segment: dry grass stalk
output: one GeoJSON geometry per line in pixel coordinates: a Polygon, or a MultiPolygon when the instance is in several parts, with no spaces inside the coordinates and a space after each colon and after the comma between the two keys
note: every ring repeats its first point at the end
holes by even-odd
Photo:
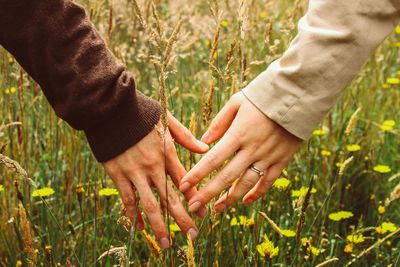
{"type": "Polygon", "coordinates": [[[282,236],[283,235],[281,230],[267,215],[263,212],[259,211],[258,213],[263,217],[278,234],[282,236]]]}
{"type": "Polygon", "coordinates": [[[138,0],[132,0],[136,13],[136,17],[138,18],[139,22],[143,29],[146,29],[147,27],[145,21],[143,17],[143,14],[141,10],[137,1],[138,0]]]}
{"type": "Polygon", "coordinates": [[[312,187],[314,180],[314,176],[312,176],[311,179],[308,189],[308,190],[305,196],[300,215],[297,222],[296,236],[296,240],[297,244],[299,244],[301,235],[301,231],[304,223],[305,217],[305,213],[309,203],[309,201],[311,194],[312,187]]]}
{"type": "Polygon", "coordinates": [[[159,258],[161,254],[161,250],[160,248],[153,238],[144,230],[141,231],[141,232],[145,239],[148,245],[152,251],[154,255],[158,258],[159,258]]]}
{"type": "Polygon", "coordinates": [[[165,68],[161,67],[160,72],[160,79],[159,77],[160,85],[159,93],[160,95],[161,117],[161,120],[163,128],[162,131],[164,135],[168,125],[167,115],[168,109],[168,102],[167,97],[165,80],[166,80],[164,69],[165,68]]]}
{"type": "Polygon", "coordinates": [[[400,182],[395,188],[391,194],[390,198],[390,202],[391,202],[400,198],[400,182]]]}
{"type": "Polygon", "coordinates": [[[346,168],[354,158],[354,156],[349,157],[351,158],[346,159],[340,168],[339,173],[339,177],[343,176],[344,172],[346,168]]]}
{"type": "Polygon", "coordinates": [[[195,135],[196,122],[195,121],[196,117],[195,116],[195,112],[192,112],[191,117],[190,123],[189,125],[189,129],[192,134],[195,135]]]}
{"type": "Polygon", "coordinates": [[[212,79],[210,89],[207,99],[206,104],[206,108],[205,106],[203,121],[205,127],[209,121],[211,117],[212,111],[213,99],[215,87],[215,81],[213,77],[212,79]]]}
{"type": "Polygon", "coordinates": [[[153,1],[152,6],[152,13],[154,18],[156,22],[156,28],[159,36],[161,39],[164,33],[164,29],[161,23],[160,17],[159,17],[156,6],[155,5],[153,1]]]}
{"type": "Polygon", "coordinates": [[[2,154],[0,154],[0,163],[4,164],[7,167],[11,169],[16,172],[19,176],[19,178],[27,182],[36,189],[37,187],[34,181],[30,178],[28,176],[27,172],[21,167],[19,163],[2,154]]]}
{"type": "Polygon", "coordinates": [[[327,265],[331,263],[339,260],[339,259],[335,257],[336,258],[329,259],[315,266],[316,267],[321,267],[327,265]]]}
{"type": "Polygon", "coordinates": [[[209,67],[211,71],[211,66],[213,65],[214,61],[214,55],[217,49],[218,42],[220,33],[221,26],[220,24],[222,23],[218,23],[218,25],[216,33],[215,32],[213,43],[212,42],[209,58],[209,67]]]}
{"type": "Polygon", "coordinates": [[[25,247],[25,250],[29,255],[31,259],[29,260],[30,266],[35,266],[34,262],[36,262],[37,258],[37,251],[34,249],[33,244],[33,240],[31,231],[31,227],[30,223],[27,218],[26,213],[24,206],[20,203],[19,204],[19,213],[20,217],[23,236],[23,239],[25,247]]]}
{"type": "Polygon", "coordinates": [[[164,61],[163,68],[166,69],[170,61],[171,57],[171,53],[173,45],[176,42],[178,34],[181,28],[183,21],[181,18],[178,23],[173,32],[168,40],[166,48],[164,52],[164,61]]]}
{"type": "Polygon", "coordinates": [[[187,262],[189,267],[196,267],[195,261],[194,258],[194,252],[193,243],[190,235],[188,233],[187,235],[188,242],[187,255],[187,262]]]}
{"type": "MultiPolygon", "coordinates": [[[[109,255],[116,254],[117,254],[118,259],[121,257],[118,255],[125,255],[125,259],[126,257],[126,247],[124,246],[125,247],[120,247],[112,248],[106,251],[99,256],[98,261],[105,257],[109,255]]],[[[122,266],[127,266],[125,265],[119,265],[122,266]]]]}
{"type": "Polygon", "coordinates": [[[346,126],[345,134],[346,136],[350,136],[349,135],[354,127],[358,113],[361,111],[361,107],[359,107],[353,114],[349,121],[347,128],[346,126]]]}

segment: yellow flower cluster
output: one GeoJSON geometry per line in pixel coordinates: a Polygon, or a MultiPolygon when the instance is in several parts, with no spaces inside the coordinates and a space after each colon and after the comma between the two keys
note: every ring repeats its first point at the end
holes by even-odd
{"type": "Polygon", "coordinates": [[[10,94],[11,93],[12,94],[16,92],[16,88],[14,87],[10,87],[12,88],[6,88],[4,92],[6,93],[4,94],[10,94]]]}
{"type": "Polygon", "coordinates": [[[113,188],[104,188],[100,190],[99,193],[100,196],[108,196],[117,195],[119,194],[117,189],[113,188]]]}
{"type": "Polygon", "coordinates": [[[42,197],[46,197],[51,195],[55,193],[55,192],[52,188],[46,187],[45,188],[34,190],[32,194],[33,197],[37,197],[41,196],[42,197]]]}
{"type": "Polygon", "coordinates": [[[177,232],[181,231],[180,227],[175,223],[173,224],[171,224],[170,227],[170,231],[173,232],[177,232]]]}
{"type": "Polygon", "coordinates": [[[389,84],[398,84],[400,83],[400,79],[398,78],[392,77],[388,77],[390,78],[387,78],[386,82],[389,84]]]}
{"type": "Polygon", "coordinates": [[[278,255],[279,249],[279,247],[275,247],[272,241],[271,242],[265,234],[264,237],[265,241],[261,243],[256,246],[257,251],[264,257],[268,256],[271,258],[278,255]]]}
{"type": "Polygon", "coordinates": [[[250,218],[250,219],[245,216],[240,215],[239,218],[239,222],[236,217],[232,218],[231,222],[230,223],[231,226],[236,226],[245,225],[250,226],[254,225],[254,219],[250,218]]]}
{"type": "MultiPolygon", "coordinates": [[[[306,195],[306,194],[308,190],[308,188],[304,186],[303,186],[298,190],[292,190],[291,193],[291,197],[301,197],[305,195],[306,195]]],[[[314,188],[312,188],[310,193],[313,194],[317,192],[318,191],[314,188]]]]}
{"type": "Polygon", "coordinates": [[[221,26],[223,27],[227,27],[229,25],[228,21],[225,20],[221,22],[221,26]]]}
{"type": "Polygon", "coordinates": [[[296,232],[295,232],[292,230],[281,230],[282,235],[286,237],[292,237],[296,236],[296,232]]]}
{"type": "Polygon", "coordinates": [[[381,216],[382,215],[385,213],[385,207],[381,205],[379,205],[378,208],[378,212],[381,216]]]}
{"type": "Polygon", "coordinates": [[[353,216],[353,213],[348,211],[340,211],[338,212],[332,213],[328,215],[329,219],[333,220],[334,221],[338,221],[349,218],[353,216]]]}
{"type": "Polygon", "coordinates": [[[389,131],[393,130],[393,129],[395,125],[395,121],[393,120],[386,120],[380,125],[380,129],[384,131],[389,131]]]}
{"type": "Polygon", "coordinates": [[[397,228],[393,223],[389,222],[384,222],[379,226],[375,228],[375,229],[378,234],[384,234],[389,231],[389,232],[393,232],[396,231],[397,228]]]}
{"type": "Polygon", "coordinates": [[[318,129],[313,131],[313,135],[322,136],[328,133],[327,132],[326,130],[318,129]]]}
{"type": "Polygon", "coordinates": [[[331,156],[331,152],[326,150],[322,150],[321,153],[321,155],[326,156],[331,156]]]}
{"type": "Polygon", "coordinates": [[[347,238],[348,241],[355,244],[361,243],[365,241],[365,237],[361,234],[357,235],[359,234],[354,234],[352,235],[348,235],[347,238]]]}
{"type": "Polygon", "coordinates": [[[290,180],[289,180],[285,178],[279,178],[274,182],[273,186],[276,188],[281,189],[286,189],[290,184],[290,180]]]}
{"type": "Polygon", "coordinates": [[[353,145],[347,145],[346,147],[349,152],[354,152],[360,150],[360,146],[356,144],[351,144],[353,145]]]}
{"type": "Polygon", "coordinates": [[[4,186],[2,185],[0,185],[0,191],[3,191],[4,190],[4,186]]]}
{"type": "Polygon", "coordinates": [[[381,173],[387,173],[391,171],[390,167],[386,165],[377,165],[372,169],[375,171],[381,173]]]}

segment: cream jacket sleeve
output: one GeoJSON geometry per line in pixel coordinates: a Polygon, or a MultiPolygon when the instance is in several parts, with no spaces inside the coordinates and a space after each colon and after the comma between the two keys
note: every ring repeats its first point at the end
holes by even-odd
{"type": "Polygon", "coordinates": [[[310,0],[307,14],[298,22],[298,34],[282,57],[273,63],[243,90],[246,97],[268,117],[296,136],[302,139],[308,139],[316,127],[336,102],[345,88],[357,74],[364,63],[377,47],[395,28],[400,19],[400,0],[310,0]]]}

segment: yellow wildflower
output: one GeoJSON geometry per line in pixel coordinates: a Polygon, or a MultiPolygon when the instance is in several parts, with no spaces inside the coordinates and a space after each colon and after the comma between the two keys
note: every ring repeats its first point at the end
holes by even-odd
{"type": "Polygon", "coordinates": [[[259,15],[260,18],[265,18],[266,15],[265,12],[261,12],[259,15]]]}
{"type": "Polygon", "coordinates": [[[352,243],[348,243],[348,245],[347,243],[344,249],[344,252],[350,254],[348,253],[352,253],[353,249],[353,244],[352,243]]]}
{"type": "Polygon", "coordinates": [[[376,227],[376,232],[379,234],[384,234],[389,231],[390,232],[394,232],[397,228],[393,223],[389,222],[383,222],[380,226],[376,227]]]}
{"type": "Polygon", "coordinates": [[[397,28],[395,29],[396,33],[399,33],[400,35],[400,26],[399,25],[395,27],[397,28]]]}
{"type": "Polygon", "coordinates": [[[247,217],[245,216],[240,215],[239,218],[239,222],[236,217],[232,218],[231,222],[230,223],[231,226],[245,225],[247,220],[247,217]]]}
{"type": "Polygon", "coordinates": [[[360,235],[356,234],[352,235],[348,235],[347,238],[348,241],[355,244],[361,243],[365,241],[365,237],[361,234],[360,235]]]}
{"type": "Polygon", "coordinates": [[[381,173],[387,173],[391,171],[390,167],[386,165],[377,165],[372,169],[375,171],[381,173]]]}
{"type": "Polygon", "coordinates": [[[313,255],[318,256],[320,254],[320,250],[313,246],[310,246],[309,249],[313,255]]]}
{"type": "MultiPolygon", "coordinates": [[[[303,186],[299,189],[301,190],[292,190],[291,195],[293,197],[301,197],[305,195],[307,193],[308,189],[307,187],[303,186]]],[[[310,193],[313,194],[317,192],[318,191],[314,188],[312,188],[310,193]]]]}
{"type": "Polygon", "coordinates": [[[93,2],[90,6],[91,9],[94,9],[95,8],[95,4],[93,2]]]}
{"type": "Polygon", "coordinates": [[[348,151],[353,152],[360,150],[360,146],[356,144],[351,144],[353,145],[347,145],[347,147],[346,147],[348,151]]]}
{"type": "Polygon", "coordinates": [[[281,230],[282,235],[286,237],[292,237],[296,236],[296,233],[294,231],[290,230],[281,230]]]}
{"type": "Polygon", "coordinates": [[[16,263],[16,267],[21,267],[22,265],[22,261],[18,260],[16,263]]]}
{"type": "Polygon", "coordinates": [[[313,135],[316,135],[321,136],[327,134],[327,131],[320,129],[315,130],[313,131],[313,135]]]}
{"type": "Polygon", "coordinates": [[[385,207],[381,205],[379,205],[378,209],[378,213],[381,215],[383,215],[385,212],[385,207]]]}
{"type": "Polygon", "coordinates": [[[301,242],[303,245],[310,244],[311,244],[312,240],[312,239],[311,235],[310,237],[305,237],[301,238],[301,242]]]}
{"type": "Polygon", "coordinates": [[[206,40],[205,43],[206,45],[210,45],[210,41],[208,40],[206,40]]]}
{"type": "Polygon", "coordinates": [[[380,126],[380,128],[384,131],[389,131],[393,130],[393,129],[395,125],[395,121],[393,120],[385,120],[380,126]]]}
{"type": "Polygon", "coordinates": [[[353,213],[348,211],[341,211],[333,213],[332,213],[328,215],[329,219],[333,220],[334,221],[340,221],[340,220],[349,218],[353,216],[353,213]]]}
{"type": "Polygon", "coordinates": [[[10,89],[10,93],[12,93],[12,94],[16,92],[16,88],[15,87],[11,87],[10,89]]]}
{"type": "Polygon", "coordinates": [[[386,82],[389,84],[398,84],[400,83],[400,79],[399,78],[389,77],[391,78],[387,78],[386,82]]]}
{"type": "Polygon", "coordinates": [[[117,189],[113,188],[104,188],[100,190],[99,193],[100,196],[106,196],[117,195],[119,194],[117,189]]]}
{"type": "Polygon", "coordinates": [[[383,85],[382,83],[382,88],[385,89],[391,88],[390,87],[390,85],[386,83],[384,83],[383,85]]]}
{"type": "Polygon", "coordinates": [[[264,235],[265,241],[261,243],[256,246],[257,251],[264,257],[268,256],[271,258],[272,258],[277,255],[278,255],[279,249],[279,247],[274,247],[274,246],[273,242],[269,241],[266,235],[264,235]]]}
{"type": "Polygon", "coordinates": [[[14,61],[12,57],[9,57],[9,63],[12,63],[14,61]]]}
{"type": "Polygon", "coordinates": [[[323,156],[331,156],[331,152],[326,150],[322,150],[321,153],[323,156]]]}
{"type": "Polygon", "coordinates": [[[221,26],[226,27],[229,25],[228,21],[225,20],[221,22],[221,26]]]}
{"type": "Polygon", "coordinates": [[[7,88],[4,90],[5,94],[9,94],[10,92],[11,91],[7,88]]]}
{"type": "Polygon", "coordinates": [[[274,182],[273,186],[279,189],[284,189],[288,187],[290,183],[290,181],[288,179],[284,178],[279,178],[274,182]]]}
{"type": "Polygon", "coordinates": [[[81,194],[85,192],[84,188],[81,184],[77,184],[79,185],[76,185],[76,193],[81,194]]]}
{"type": "Polygon", "coordinates": [[[246,225],[249,227],[254,225],[255,223],[254,219],[252,218],[250,218],[246,220],[246,225]]]}
{"type": "Polygon", "coordinates": [[[35,197],[41,196],[42,197],[46,197],[51,195],[55,193],[55,192],[52,188],[46,187],[47,188],[38,189],[33,191],[32,196],[35,197]]]}
{"type": "Polygon", "coordinates": [[[296,182],[300,181],[300,178],[297,176],[295,176],[294,179],[296,182]]]}
{"type": "Polygon", "coordinates": [[[2,185],[0,185],[0,191],[3,191],[4,190],[4,186],[2,185]]]}
{"type": "Polygon", "coordinates": [[[343,163],[339,162],[338,162],[335,164],[337,168],[338,166],[339,168],[343,166],[343,163]]]}
{"type": "Polygon", "coordinates": [[[271,200],[269,203],[270,206],[274,206],[275,204],[275,202],[271,200]]]}
{"type": "Polygon", "coordinates": [[[175,223],[173,224],[171,224],[170,227],[170,231],[173,232],[177,232],[181,231],[180,227],[175,223]]]}

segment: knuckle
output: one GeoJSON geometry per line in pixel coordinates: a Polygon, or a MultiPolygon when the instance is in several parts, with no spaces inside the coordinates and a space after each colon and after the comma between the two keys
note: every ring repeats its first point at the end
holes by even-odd
{"type": "Polygon", "coordinates": [[[218,168],[219,164],[218,163],[218,157],[216,153],[212,151],[210,151],[207,155],[206,157],[207,163],[208,164],[214,169],[218,168]]]}
{"type": "Polygon", "coordinates": [[[230,173],[226,172],[221,172],[220,175],[219,179],[220,179],[222,183],[226,186],[231,184],[232,182],[232,175],[230,173]]]}
{"type": "Polygon", "coordinates": [[[146,214],[151,213],[153,213],[159,210],[158,204],[156,200],[147,200],[142,203],[143,210],[146,214]]]}
{"type": "Polygon", "coordinates": [[[249,189],[251,189],[254,185],[254,184],[251,180],[247,179],[243,179],[241,182],[242,187],[248,190],[249,189]]]}
{"type": "Polygon", "coordinates": [[[135,197],[131,195],[127,196],[124,196],[122,199],[123,203],[125,207],[131,206],[135,206],[136,202],[135,197]]]}

